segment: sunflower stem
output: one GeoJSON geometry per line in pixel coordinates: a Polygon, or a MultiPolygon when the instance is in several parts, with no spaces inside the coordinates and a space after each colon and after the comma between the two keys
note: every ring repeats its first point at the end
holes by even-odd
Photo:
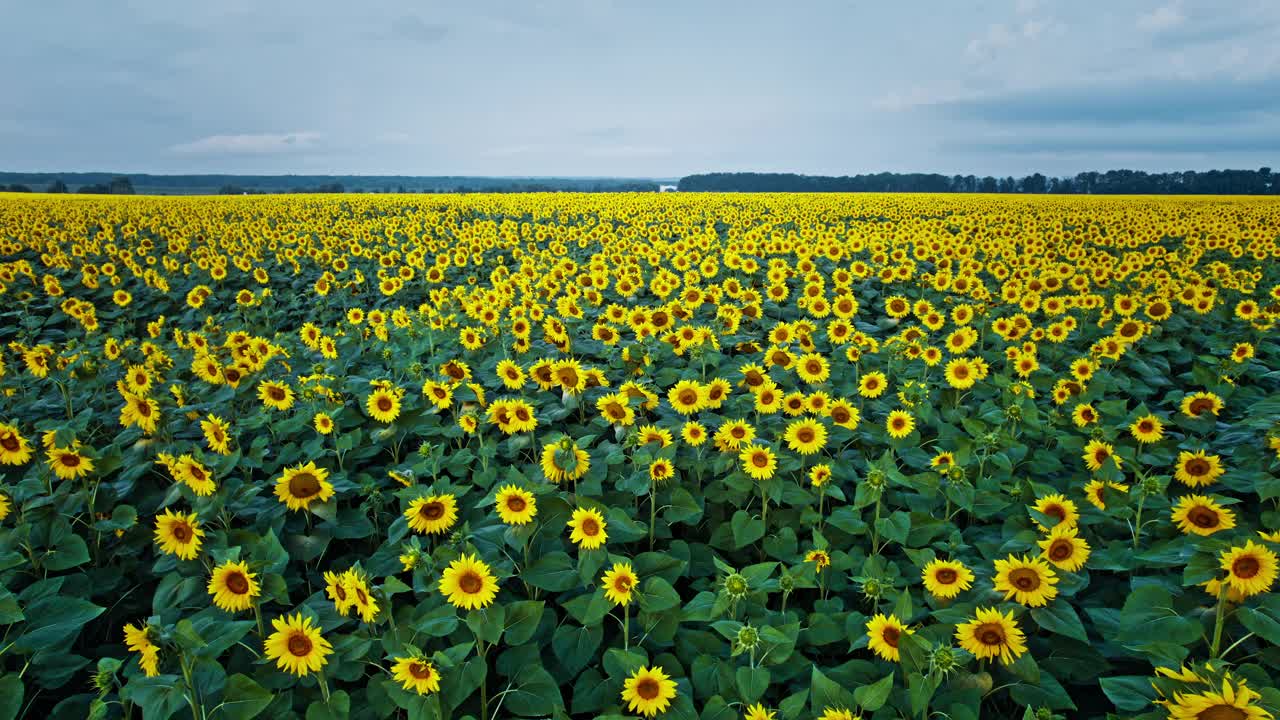
{"type": "Polygon", "coordinates": [[[881,514],[881,494],[877,492],[877,497],[875,506],[873,526],[872,547],[872,555],[879,555],[879,522],[881,514]]]}
{"type": "Polygon", "coordinates": [[[654,547],[655,528],[656,518],[656,480],[651,479],[650,486],[650,508],[649,531],[649,550],[652,551],[654,547]]]}
{"type": "Polygon", "coordinates": [[[1144,493],[1140,495],[1135,517],[1133,536],[1133,545],[1136,550],[1139,546],[1142,523],[1141,521],[1146,494],[1144,493]]]}
{"type": "Polygon", "coordinates": [[[1217,605],[1215,626],[1213,638],[1211,646],[1211,658],[1216,659],[1220,657],[1219,651],[1221,644],[1221,639],[1225,616],[1226,600],[1229,589],[1229,585],[1225,580],[1220,582],[1217,605]]]}
{"type": "Polygon", "coordinates": [[[627,604],[622,604],[621,608],[623,612],[623,628],[624,648],[624,652],[629,651],[629,612],[627,604]]]}
{"type": "Polygon", "coordinates": [[[317,679],[322,695],[323,700],[326,706],[330,703],[330,691],[323,670],[323,669],[317,671],[317,679]]]}
{"type": "Polygon", "coordinates": [[[264,630],[264,625],[261,612],[260,601],[255,598],[253,605],[258,634],[261,639],[265,641],[266,637],[264,630]]]}

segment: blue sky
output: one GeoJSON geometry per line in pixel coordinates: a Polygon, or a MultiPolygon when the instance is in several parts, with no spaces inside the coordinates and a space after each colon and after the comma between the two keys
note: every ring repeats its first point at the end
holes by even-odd
{"type": "Polygon", "coordinates": [[[384,0],[95,2],[1,0],[0,63],[7,70],[0,96],[0,170],[53,171],[675,176],[702,171],[751,170],[838,174],[885,171],[994,174],[1065,173],[1121,167],[1155,170],[1280,166],[1280,3],[1275,0],[1004,0],[904,3],[852,0],[629,2],[610,0],[411,2],[384,0]]]}

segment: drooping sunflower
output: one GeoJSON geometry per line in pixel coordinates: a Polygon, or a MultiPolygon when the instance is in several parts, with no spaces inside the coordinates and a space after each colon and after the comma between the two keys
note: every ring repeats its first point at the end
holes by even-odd
{"type": "Polygon", "coordinates": [[[432,662],[418,656],[396,657],[392,670],[392,676],[407,691],[414,692],[419,695],[426,695],[439,691],[440,687],[440,674],[432,662]]]}
{"type": "Polygon", "coordinates": [[[1025,638],[1011,612],[1002,614],[997,608],[977,608],[973,619],[957,626],[955,633],[955,638],[962,648],[979,659],[998,659],[1007,666],[1026,652],[1025,638]]]}
{"type": "Polygon", "coordinates": [[[1129,490],[1129,485],[1095,479],[1085,485],[1084,490],[1085,495],[1089,502],[1100,510],[1106,510],[1106,496],[1109,491],[1120,494],[1127,494],[1129,490]]]}
{"type": "Polygon", "coordinates": [[[207,445],[211,451],[224,455],[230,454],[229,425],[222,419],[210,414],[200,424],[207,445]]]}
{"type": "Polygon", "coordinates": [[[304,464],[286,468],[276,482],[275,493],[278,499],[293,511],[308,509],[313,502],[326,502],[334,495],[334,487],[327,481],[328,471],[315,465],[313,460],[304,464]]]}
{"type": "Polygon", "coordinates": [[[926,590],[936,597],[944,599],[954,598],[961,592],[970,588],[975,575],[964,565],[958,561],[935,559],[926,564],[922,571],[922,577],[926,590]]]}
{"type": "Polygon", "coordinates": [[[790,449],[802,455],[811,455],[817,453],[825,446],[827,438],[827,429],[822,423],[812,419],[803,419],[792,422],[787,426],[784,436],[790,449]]]}
{"type": "Polygon", "coordinates": [[[1038,541],[1038,545],[1042,548],[1042,556],[1059,569],[1072,572],[1078,571],[1087,562],[1091,549],[1087,542],[1079,536],[1078,526],[1061,523],[1052,528],[1045,539],[1038,541]]]}
{"type": "Polygon", "coordinates": [[[20,434],[16,426],[0,423],[0,464],[9,465],[21,465],[29,461],[33,453],[29,441],[20,434]]]}
{"type": "Polygon", "coordinates": [[[766,480],[774,476],[777,466],[777,458],[771,449],[765,445],[751,444],[743,447],[739,455],[739,459],[745,472],[751,477],[757,480],[766,480]]]}
{"type": "Polygon", "coordinates": [[[354,599],[348,591],[346,582],[345,573],[336,574],[330,571],[325,571],[322,576],[326,583],[326,595],[333,601],[338,614],[344,617],[348,616],[355,603],[354,599]]]}
{"type": "Polygon", "coordinates": [[[492,603],[498,592],[498,583],[487,565],[477,556],[463,554],[455,560],[443,571],[438,587],[441,593],[454,606],[462,609],[471,610],[486,607],[492,603]]]}
{"type": "Polygon", "coordinates": [[[379,422],[386,423],[391,423],[399,416],[401,409],[401,404],[399,396],[395,391],[384,388],[378,388],[368,395],[365,405],[366,410],[371,417],[379,422]]]}
{"type": "Polygon", "coordinates": [[[912,633],[895,615],[888,615],[877,613],[866,623],[866,627],[869,640],[868,647],[881,658],[894,662],[900,662],[899,642],[902,635],[908,635],[912,633]]]}
{"type": "Polygon", "coordinates": [[[154,433],[160,420],[159,404],[155,399],[145,396],[126,392],[124,396],[125,402],[120,411],[119,422],[124,427],[137,426],[148,434],[154,433]]]}
{"type": "Polygon", "coordinates": [[[288,385],[275,381],[264,381],[258,385],[258,397],[266,407],[281,411],[290,409],[294,402],[294,392],[288,385]]]}
{"type": "Polygon", "coordinates": [[[205,533],[201,528],[196,513],[184,514],[166,509],[156,519],[154,535],[156,543],[164,553],[175,555],[183,560],[191,560],[197,556],[205,533]]]}
{"type": "Polygon", "coordinates": [[[1227,572],[1226,581],[1230,587],[1245,597],[1269,591],[1277,576],[1277,555],[1266,547],[1249,540],[1242,546],[1234,547],[1222,552],[1220,556],[1220,567],[1227,572]]]}
{"type": "Polygon", "coordinates": [[[633,596],[635,587],[638,583],[638,577],[634,572],[630,563],[624,562],[615,562],[603,577],[602,584],[606,597],[616,605],[626,607],[630,602],[633,596]]]}
{"type": "Polygon", "coordinates": [[[639,713],[649,718],[666,711],[677,694],[677,685],[664,671],[660,666],[646,667],[642,666],[635,671],[625,680],[621,697],[631,712],[639,713]]]}
{"type": "Polygon", "coordinates": [[[1074,424],[1079,428],[1083,428],[1098,421],[1098,416],[1096,411],[1090,403],[1080,403],[1074,408],[1072,416],[1074,424]]]}
{"type": "Polygon", "coordinates": [[[1226,471],[1222,467],[1220,456],[1213,454],[1208,454],[1203,449],[1193,453],[1189,451],[1183,451],[1179,453],[1175,474],[1175,479],[1187,486],[1194,488],[1204,487],[1211,484],[1226,471]]]}
{"type": "Polygon", "coordinates": [[[1166,702],[1165,706],[1169,713],[1170,720],[1271,720],[1273,714],[1253,703],[1261,698],[1260,694],[1247,687],[1243,681],[1234,684],[1230,678],[1224,677],[1220,693],[1210,690],[1198,693],[1176,693],[1171,702],[1166,702]]]}
{"type": "Polygon", "coordinates": [[[582,549],[589,550],[597,549],[603,546],[607,540],[606,523],[602,514],[597,509],[580,507],[575,509],[567,525],[571,530],[570,539],[582,549]]]}
{"type": "Polygon", "coordinates": [[[502,521],[509,525],[528,525],[537,514],[536,500],[531,493],[514,485],[507,485],[500,488],[495,495],[495,503],[497,511],[502,521]]]}
{"type": "Polygon", "coordinates": [[[139,653],[139,663],[146,677],[156,677],[159,673],[158,667],[159,663],[158,655],[159,649],[150,639],[150,628],[144,624],[140,627],[128,623],[123,627],[127,649],[139,653]]]}
{"type": "Polygon", "coordinates": [[[0,494],[0,521],[6,520],[11,511],[11,503],[7,496],[0,494]]]}
{"type": "Polygon", "coordinates": [[[205,497],[211,496],[216,489],[216,484],[208,470],[192,456],[188,454],[182,454],[176,461],[172,469],[175,480],[185,484],[193,490],[198,496],[205,497]]]}
{"type": "Polygon", "coordinates": [[[559,442],[546,444],[543,448],[540,460],[541,467],[546,477],[553,482],[574,481],[584,476],[590,468],[590,457],[587,451],[577,446],[573,440],[566,437],[559,442]]]}
{"type": "Polygon", "coordinates": [[[250,572],[246,562],[228,561],[214,568],[207,589],[215,605],[227,612],[232,613],[249,609],[260,594],[260,587],[256,580],[256,574],[250,572]]]}
{"type": "Polygon", "coordinates": [[[425,534],[442,534],[451,529],[458,519],[456,498],[451,494],[444,493],[424,496],[411,501],[404,514],[411,530],[425,534]]]}
{"type": "Polygon", "coordinates": [[[1130,433],[1139,443],[1147,444],[1157,442],[1163,438],[1164,434],[1163,424],[1159,418],[1154,415],[1148,414],[1134,421],[1129,427],[1130,433]]]}
{"type": "Polygon", "coordinates": [[[341,575],[345,592],[350,602],[350,608],[355,610],[360,619],[367,623],[372,622],[379,609],[376,599],[372,596],[366,577],[360,572],[355,569],[350,569],[341,575]]]}
{"type": "Polygon", "coordinates": [[[1180,498],[1172,513],[1171,520],[1175,522],[1182,533],[1208,536],[1223,530],[1228,530],[1235,527],[1235,518],[1233,512],[1215,502],[1212,498],[1201,495],[1188,495],[1180,498]]]}
{"type": "Polygon", "coordinates": [[[907,412],[903,410],[895,410],[890,412],[886,420],[886,430],[890,437],[894,439],[901,439],[907,437],[915,429],[915,422],[912,416],[907,412]]]}
{"type": "Polygon", "coordinates": [[[1046,562],[1040,558],[1020,557],[1010,555],[1007,559],[995,559],[994,566],[996,573],[993,581],[996,591],[1004,593],[1006,600],[1012,599],[1021,604],[1031,607],[1042,607],[1056,597],[1058,577],[1046,562]]]}
{"type": "Polygon", "coordinates": [[[333,651],[330,643],[322,637],[319,627],[313,624],[313,620],[299,613],[288,617],[277,617],[272,620],[272,625],[275,630],[264,643],[265,656],[269,659],[275,660],[278,668],[299,676],[305,676],[311,673],[320,671],[327,662],[327,657],[333,651]]]}

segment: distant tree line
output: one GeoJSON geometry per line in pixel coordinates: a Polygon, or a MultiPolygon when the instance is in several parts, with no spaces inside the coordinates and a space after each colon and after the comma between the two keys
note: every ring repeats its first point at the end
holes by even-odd
{"type": "MultiPolygon", "coordinates": [[[[81,194],[100,194],[131,195],[135,194],[135,190],[130,179],[125,176],[118,176],[105,183],[97,183],[82,185],[75,192],[81,194]]],[[[45,188],[42,192],[54,194],[63,194],[71,192],[69,187],[62,179],[56,179],[45,188]]],[[[30,193],[34,191],[29,185],[18,183],[6,185],[0,185],[0,192],[30,193]]]]}
{"type": "Polygon", "coordinates": [[[1222,170],[1152,173],[1130,170],[1079,173],[1073,177],[1054,177],[1036,173],[1021,178],[963,175],[881,173],[849,176],[811,176],[787,173],[712,173],[687,176],[679,181],[679,191],[776,192],[935,192],[1054,194],[1183,194],[1280,195],[1280,180],[1267,166],[1256,170],[1222,170]]]}

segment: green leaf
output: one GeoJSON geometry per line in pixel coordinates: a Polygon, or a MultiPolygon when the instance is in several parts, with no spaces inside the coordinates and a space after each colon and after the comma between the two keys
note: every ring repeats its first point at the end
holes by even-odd
{"type": "Polygon", "coordinates": [[[753,668],[744,666],[737,669],[735,676],[740,699],[743,703],[750,704],[757,702],[764,694],[768,688],[770,680],[770,673],[766,668],[758,667],[753,668]]]}
{"type": "Polygon", "coordinates": [[[662,612],[676,608],[680,606],[681,599],[679,595],[666,580],[659,577],[651,577],[644,585],[644,590],[640,599],[640,606],[644,611],[654,613],[662,612]]]}
{"type": "Polygon", "coordinates": [[[1237,610],[1235,617],[1250,631],[1273,645],[1280,645],[1280,601],[1273,596],[1268,596],[1258,608],[1248,607],[1242,607],[1237,610]]]}
{"type": "Polygon", "coordinates": [[[888,517],[880,519],[876,526],[882,538],[893,541],[899,544],[905,544],[911,528],[910,514],[898,510],[888,517]]]}
{"type": "Polygon", "coordinates": [[[1045,607],[1031,610],[1031,616],[1040,627],[1047,631],[1075,639],[1085,643],[1089,642],[1084,626],[1078,615],[1072,606],[1064,601],[1059,601],[1045,607]]]}
{"type": "Polygon", "coordinates": [[[82,537],[75,534],[70,534],[61,539],[55,548],[49,551],[43,562],[45,568],[54,572],[66,570],[89,562],[90,557],[87,545],[82,537]]]}
{"type": "Polygon", "coordinates": [[[521,574],[522,579],[535,587],[552,592],[562,592],[581,585],[577,569],[571,558],[565,553],[561,551],[553,551],[540,557],[521,574]]]}
{"type": "Polygon", "coordinates": [[[529,641],[533,636],[537,629],[542,617],[545,605],[544,601],[520,601],[506,605],[506,627],[504,637],[507,645],[521,645],[529,641]]]}
{"type": "Polygon", "coordinates": [[[78,597],[55,596],[41,598],[29,604],[24,611],[27,619],[25,631],[14,643],[15,648],[27,653],[62,644],[75,637],[87,623],[102,614],[106,609],[78,597]]]}
{"type": "Polygon", "coordinates": [[[1152,585],[1144,585],[1134,590],[1125,601],[1121,611],[1117,640],[1129,643],[1143,643],[1156,641],[1169,642],[1185,645],[1200,639],[1201,626],[1199,621],[1184,614],[1174,608],[1172,595],[1164,588],[1152,585]]]}
{"type": "Polygon", "coordinates": [[[603,632],[599,625],[584,628],[568,624],[559,626],[553,636],[552,643],[553,652],[563,665],[566,672],[571,676],[585,668],[595,659],[594,655],[602,640],[603,632]]]}
{"type": "Polygon", "coordinates": [[[731,525],[735,549],[739,549],[752,544],[764,536],[765,528],[759,518],[755,517],[743,510],[739,510],[732,516],[731,525]]]}
{"type": "Polygon", "coordinates": [[[828,677],[815,665],[811,670],[810,691],[810,706],[813,717],[820,716],[828,708],[841,708],[852,709],[857,703],[853,695],[843,685],[832,680],[828,677]]]}
{"type": "Polygon", "coordinates": [[[873,712],[877,711],[886,703],[893,688],[895,674],[891,673],[873,684],[860,686],[853,692],[856,703],[864,709],[873,712]]]}
{"type": "Polygon", "coordinates": [[[20,712],[24,695],[24,686],[18,675],[11,673],[0,677],[0,720],[15,720],[20,712]]]}
{"type": "Polygon", "coordinates": [[[305,720],[347,720],[350,714],[351,699],[345,690],[334,690],[330,696],[329,702],[319,701],[311,703],[306,712],[305,720]]]}
{"type": "Polygon", "coordinates": [[[1104,693],[1119,710],[1132,712],[1146,709],[1156,697],[1149,676],[1100,677],[1099,682],[1104,693]]]}
{"type": "Polygon", "coordinates": [[[230,720],[251,720],[264,710],[274,700],[274,695],[251,678],[242,674],[235,674],[229,678],[222,703],[219,711],[230,720]]]}

